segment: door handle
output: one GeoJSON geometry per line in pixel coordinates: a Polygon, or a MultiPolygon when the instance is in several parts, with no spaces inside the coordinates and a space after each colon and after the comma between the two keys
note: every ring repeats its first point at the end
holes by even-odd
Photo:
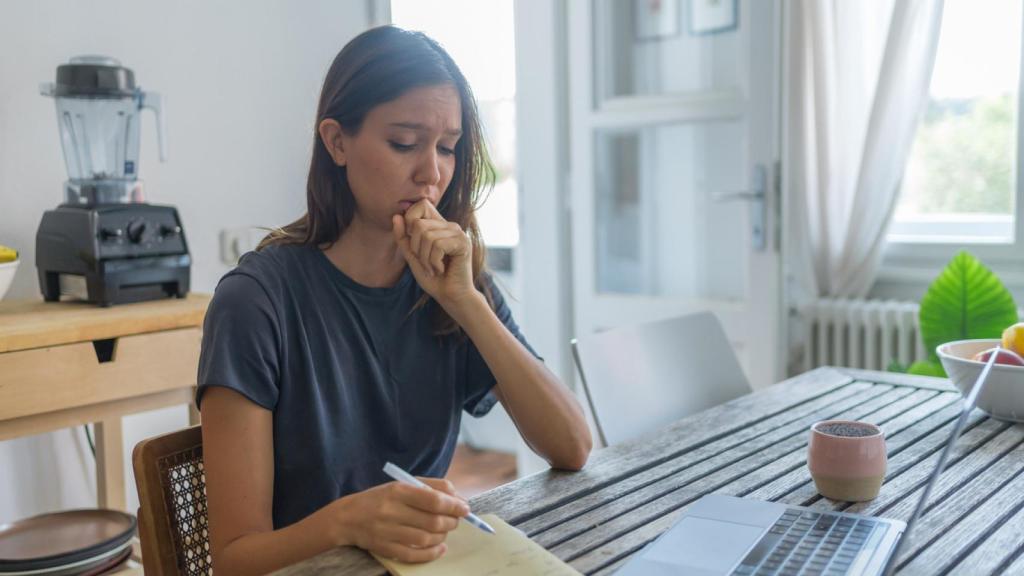
{"type": "Polygon", "coordinates": [[[713,194],[712,198],[714,202],[719,203],[735,201],[761,201],[764,197],[764,191],[737,191],[735,192],[718,192],[713,194]]]}
{"type": "Polygon", "coordinates": [[[752,189],[745,191],[716,192],[711,195],[712,200],[717,203],[743,201],[750,203],[749,209],[752,247],[756,252],[765,250],[766,204],[767,173],[763,164],[756,164],[753,168],[751,177],[752,189]]]}

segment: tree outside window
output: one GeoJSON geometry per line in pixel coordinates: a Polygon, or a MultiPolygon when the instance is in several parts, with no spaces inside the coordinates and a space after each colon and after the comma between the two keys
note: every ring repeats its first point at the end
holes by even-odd
{"type": "Polygon", "coordinates": [[[1017,174],[1019,73],[1021,49],[1021,2],[1017,0],[946,0],[929,98],[912,147],[890,236],[890,242],[1013,242],[1017,174]]]}

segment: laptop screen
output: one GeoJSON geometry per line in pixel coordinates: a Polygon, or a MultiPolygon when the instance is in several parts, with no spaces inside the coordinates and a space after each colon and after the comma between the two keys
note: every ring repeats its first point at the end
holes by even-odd
{"type": "Polygon", "coordinates": [[[960,414],[940,455],[939,460],[935,468],[931,473],[919,500],[908,522],[905,530],[899,539],[890,556],[883,572],[886,576],[891,575],[894,571],[897,558],[903,546],[908,539],[914,525],[922,514],[927,504],[930,495],[939,476],[943,470],[954,445],[960,433],[963,429],[970,413],[974,407],[998,353],[991,353],[991,355],[975,383],[966,397],[960,414]]]}

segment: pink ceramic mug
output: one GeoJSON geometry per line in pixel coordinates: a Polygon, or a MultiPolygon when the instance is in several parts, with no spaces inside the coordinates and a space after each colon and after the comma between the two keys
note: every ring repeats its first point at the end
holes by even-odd
{"type": "Polygon", "coordinates": [[[877,426],[863,422],[836,420],[827,420],[812,425],[808,451],[808,468],[819,493],[828,498],[841,501],[866,501],[876,497],[884,480],[887,463],[886,447],[883,431],[877,426]]]}

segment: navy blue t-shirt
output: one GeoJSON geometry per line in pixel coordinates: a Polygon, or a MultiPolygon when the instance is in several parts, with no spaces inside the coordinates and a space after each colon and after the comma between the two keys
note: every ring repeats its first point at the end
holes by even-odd
{"type": "MultiPolygon", "coordinates": [[[[435,336],[432,323],[434,303],[412,310],[423,293],[408,268],[394,287],[372,288],[358,284],[334,266],[318,248],[282,244],[244,255],[237,267],[220,280],[205,319],[198,378],[197,405],[208,386],[222,386],[236,391],[273,413],[274,470],[273,518],[275,529],[292,524],[338,498],[390,480],[381,470],[389,460],[417,476],[444,477],[456,444],[462,409],[477,417],[486,414],[497,400],[491,390],[497,381],[472,342],[467,337],[435,336]]],[[[499,291],[488,277],[498,318],[530,351],[499,291]]]]}

